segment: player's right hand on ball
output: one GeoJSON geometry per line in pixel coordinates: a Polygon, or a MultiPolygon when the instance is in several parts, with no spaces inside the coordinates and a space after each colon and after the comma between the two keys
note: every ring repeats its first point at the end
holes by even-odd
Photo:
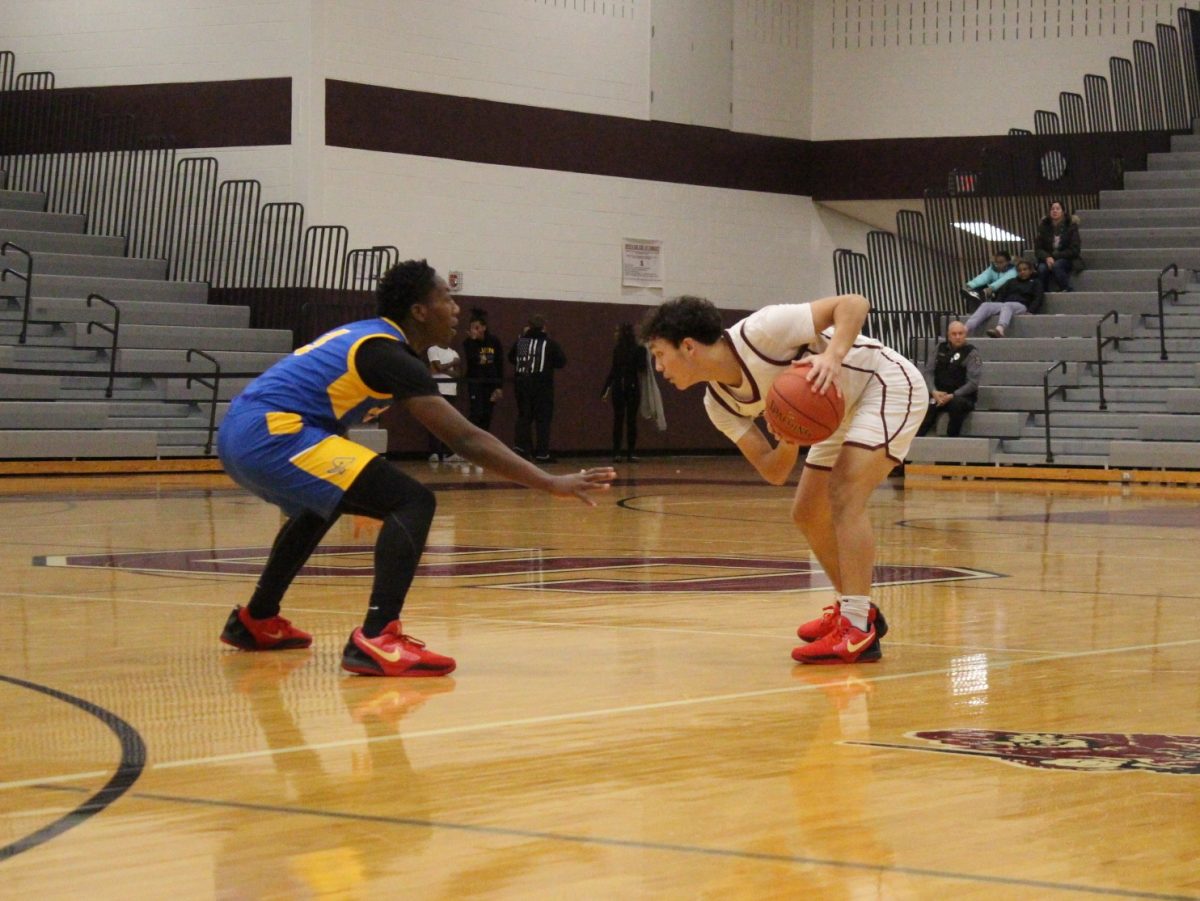
{"type": "Polygon", "coordinates": [[[594,507],[596,502],[589,496],[592,492],[609,490],[611,481],[616,478],[616,471],[611,467],[596,467],[569,474],[552,477],[549,491],[553,496],[565,498],[576,497],[594,507]]]}

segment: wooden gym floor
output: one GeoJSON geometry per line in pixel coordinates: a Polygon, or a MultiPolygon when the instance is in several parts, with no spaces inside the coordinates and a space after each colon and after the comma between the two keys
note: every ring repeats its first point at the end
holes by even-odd
{"type": "Polygon", "coordinates": [[[405,629],[460,662],[449,679],[373,680],[340,672],[340,650],[365,608],[373,536],[366,522],[340,521],[286,600],[285,614],[317,636],[312,650],[244,655],[216,641],[228,609],[247,599],[279,518],[219,475],[0,479],[0,763],[0,896],[7,898],[1025,898],[1200,898],[1200,493],[1195,489],[912,481],[881,487],[871,503],[879,538],[877,599],[891,621],[882,663],[800,668],[789,659],[797,623],[816,614],[830,596],[788,516],[790,490],[761,485],[742,461],[726,457],[621,465],[621,482],[592,509],[447,468],[405,464],[418,478],[443,484],[429,550],[405,611],[405,629]]]}

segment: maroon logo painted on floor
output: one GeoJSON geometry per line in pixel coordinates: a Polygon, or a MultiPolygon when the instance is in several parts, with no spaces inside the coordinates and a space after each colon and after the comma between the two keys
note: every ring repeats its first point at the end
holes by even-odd
{"type": "Polygon", "coordinates": [[[1092,773],[1137,772],[1183,775],[1200,775],[1200,736],[1147,733],[1063,733],[1019,732],[973,729],[908,732],[905,737],[923,740],[941,747],[928,747],[868,741],[850,741],[845,743],[902,750],[958,754],[987,757],[1012,765],[1058,771],[1067,770],[1092,773]]]}
{"type": "MultiPolygon", "coordinates": [[[[808,591],[829,588],[829,582],[814,562],[762,557],[698,555],[600,555],[558,554],[549,549],[429,545],[417,572],[418,577],[472,579],[472,587],[589,593],[742,592],[808,591]]],[[[270,548],[233,548],[34,557],[34,565],[116,569],[134,572],[258,577],[270,548]]],[[[321,546],[299,575],[320,578],[370,577],[373,573],[372,546],[321,546]]],[[[874,584],[889,585],[995,578],[996,574],[966,568],[883,564],[875,566],[874,584]]]]}

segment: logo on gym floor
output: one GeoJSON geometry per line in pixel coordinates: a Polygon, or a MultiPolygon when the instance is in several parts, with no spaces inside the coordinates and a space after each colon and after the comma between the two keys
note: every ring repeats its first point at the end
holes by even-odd
{"type": "MultiPolygon", "coordinates": [[[[416,573],[418,577],[467,580],[471,587],[583,593],[669,593],[702,592],[740,593],[825,590],[830,584],[814,561],[751,556],[678,554],[608,555],[558,553],[548,548],[494,547],[429,544],[416,573]]],[[[34,557],[34,565],[112,569],[157,574],[259,576],[269,551],[267,547],[231,548],[50,556],[34,557]]],[[[301,571],[301,577],[324,578],[369,577],[373,574],[373,546],[364,545],[320,546],[301,571]]],[[[995,578],[997,574],[965,568],[878,564],[874,570],[875,585],[895,585],[995,578]]]]}
{"type": "Polygon", "coordinates": [[[871,741],[849,741],[844,743],[900,750],[988,757],[1011,765],[1061,771],[1066,770],[1092,773],[1137,772],[1183,775],[1200,775],[1200,736],[1145,733],[1060,733],[1003,731],[975,729],[908,732],[905,737],[923,740],[935,746],[906,745],[871,741]]]}

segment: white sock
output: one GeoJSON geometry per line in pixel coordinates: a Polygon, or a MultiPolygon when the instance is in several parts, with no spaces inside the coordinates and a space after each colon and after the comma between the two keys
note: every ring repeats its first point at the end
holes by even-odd
{"type": "Polygon", "coordinates": [[[845,617],[858,629],[864,631],[868,630],[868,621],[870,601],[870,596],[859,596],[843,595],[840,600],[841,606],[841,615],[845,617]]]}

